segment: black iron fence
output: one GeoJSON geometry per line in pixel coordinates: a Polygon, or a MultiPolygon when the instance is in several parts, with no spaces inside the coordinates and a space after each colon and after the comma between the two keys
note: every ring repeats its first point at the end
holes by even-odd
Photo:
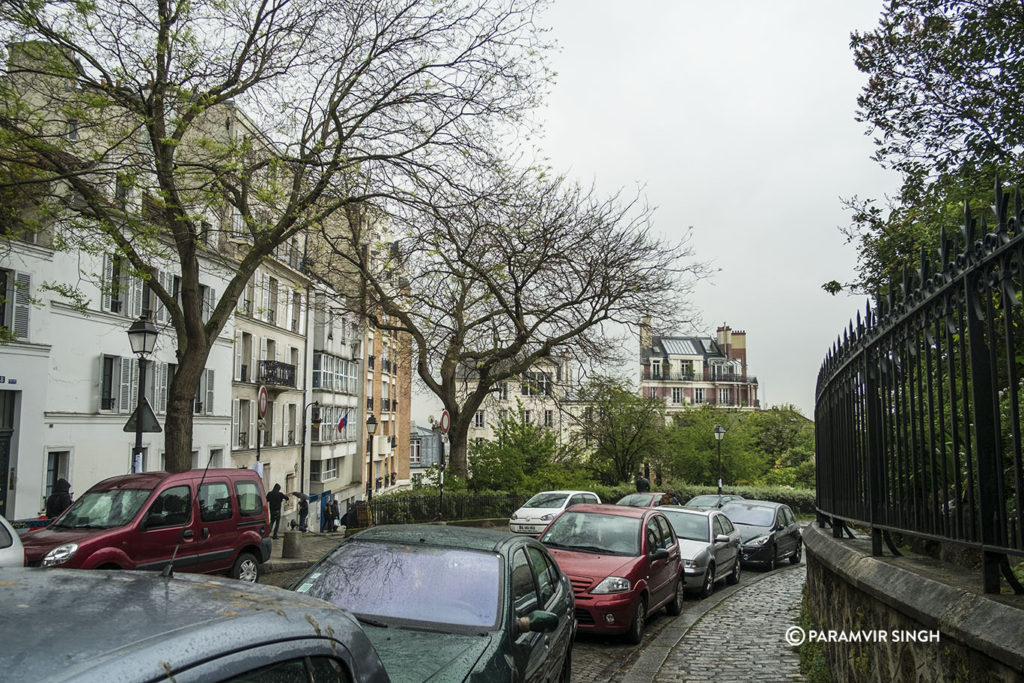
{"type": "Polygon", "coordinates": [[[1010,569],[1008,555],[1024,555],[1024,473],[1021,404],[1024,391],[1024,212],[1019,191],[1015,195],[1015,212],[1009,213],[1009,197],[996,187],[994,230],[973,218],[968,207],[961,233],[952,240],[943,232],[936,270],[923,253],[918,273],[904,273],[902,286],[891,285],[886,295],[878,293],[827,354],[818,378],[815,413],[817,448],[817,506],[820,515],[832,520],[835,535],[841,534],[844,520],[871,527],[873,553],[881,555],[883,540],[898,553],[887,533],[894,531],[980,550],[985,592],[1000,592],[1000,570],[1014,590],[1022,592],[1010,569]]]}

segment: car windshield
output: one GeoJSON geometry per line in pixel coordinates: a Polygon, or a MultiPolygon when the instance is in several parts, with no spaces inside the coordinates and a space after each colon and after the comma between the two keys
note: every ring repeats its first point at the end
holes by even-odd
{"type": "Polygon", "coordinates": [[[119,488],[100,491],[88,491],[81,497],[62,515],[55,520],[51,527],[58,528],[111,528],[123,526],[133,519],[151,493],[153,489],[123,489],[119,488]]]}
{"type": "Polygon", "coordinates": [[[544,492],[535,495],[526,502],[522,507],[525,508],[562,508],[566,499],[570,494],[561,492],[544,492]]]}
{"type": "Polygon", "coordinates": [[[669,519],[676,534],[680,538],[690,540],[706,542],[710,541],[708,519],[705,515],[674,512],[666,511],[666,515],[669,519]]]}
{"type": "Polygon", "coordinates": [[[648,493],[634,493],[625,496],[617,502],[617,505],[631,506],[636,507],[648,507],[651,505],[654,498],[654,494],[648,493]]]}
{"type": "Polygon", "coordinates": [[[441,625],[492,628],[496,626],[499,615],[501,576],[501,559],[496,553],[430,546],[416,546],[393,543],[363,542],[353,540],[342,544],[297,586],[296,590],[328,601],[371,621],[399,620],[418,623],[423,628],[437,628],[441,625]]]}
{"type": "Polygon", "coordinates": [[[699,506],[712,507],[718,505],[719,501],[719,496],[715,495],[701,495],[693,498],[686,503],[687,506],[699,506]]]}
{"type": "Polygon", "coordinates": [[[734,524],[738,524],[767,527],[772,525],[774,520],[775,512],[773,508],[763,507],[754,507],[738,506],[728,510],[727,515],[734,524]]]}
{"type": "Polygon", "coordinates": [[[639,556],[640,518],[601,514],[572,512],[571,508],[555,520],[541,538],[541,542],[551,547],[628,556],[639,556]]]}

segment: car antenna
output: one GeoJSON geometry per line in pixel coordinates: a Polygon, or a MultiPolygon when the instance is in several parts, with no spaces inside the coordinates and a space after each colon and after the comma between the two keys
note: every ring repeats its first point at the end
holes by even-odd
{"type": "MultiPolygon", "coordinates": [[[[176,558],[177,553],[183,540],[187,524],[182,529],[177,541],[169,562],[161,571],[160,576],[165,578],[169,578],[173,577],[173,564],[176,558]]],[[[198,492],[201,487],[212,462],[213,453],[211,452],[206,467],[205,467],[198,486],[197,487],[197,498],[198,492]]]]}

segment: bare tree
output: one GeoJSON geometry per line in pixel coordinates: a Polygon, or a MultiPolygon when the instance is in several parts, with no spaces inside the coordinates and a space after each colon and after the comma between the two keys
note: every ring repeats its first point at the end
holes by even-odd
{"type": "Polygon", "coordinates": [[[546,50],[533,18],[543,0],[252,0],[163,0],[127,3],[120,0],[5,0],[0,6],[0,38],[10,49],[0,71],[0,160],[15,160],[20,172],[0,174],[0,182],[39,183],[55,201],[37,203],[38,226],[55,229],[64,248],[116,250],[168,312],[176,341],[177,367],[170,388],[165,429],[167,468],[180,471],[190,466],[193,397],[208,354],[255,269],[278,245],[323,223],[347,206],[376,197],[405,195],[418,183],[445,186],[446,158],[472,156],[487,147],[496,126],[515,122],[533,105],[548,76],[541,60],[546,50]],[[200,259],[219,260],[232,274],[218,301],[203,303],[199,281],[200,259]],[[154,256],[172,260],[180,269],[179,297],[155,276],[154,256]],[[222,257],[222,224],[241,231],[248,243],[222,257]]]}
{"type": "Polygon", "coordinates": [[[540,360],[565,351],[596,365],[623,356],[622,331],[646,313],[670,322],[688,317],[686,298],[694,281],[706,273],[703,264],[688,261],[692,254],[686,242],[670,245],[654,235],[647,206],[617,196],[601,199],[593,192],[534,168],[516,171],[496,163],[485,170],[474,166],[456,198],[444,189],[422,188],[415,201],[401,203],[375,202],[372,221],[354,212],[346,226],[325,226],[321,236],[325,251],[318,267],[334,272],[354,268],[361,275],[363,312],[377,327],[410,337],[415,375],[438,397],[449,414],[453,474],[467,476],[466,438],[474,415],[487,395],[503,380],[518,378],[540,360]],[[389,225],[391,238],[371,240],[367,225],[389,225]]]}

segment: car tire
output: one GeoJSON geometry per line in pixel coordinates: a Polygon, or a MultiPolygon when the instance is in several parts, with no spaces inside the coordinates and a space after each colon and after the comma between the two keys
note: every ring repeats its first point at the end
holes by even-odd
{"type": "Polygon", "coordinates": [[[798,541],[796,548],[794,552],[789,559],[791,564],[797,564],[801,561],[802,553],[802,543],[798,541]]]}
{"type": "Polygon", "coordinates": [[[571,683],[572,661],[572,653],[573,643],[570,641],[565,654],[561,671],[559,677],[559,683],[571,683]]]}
{"type": "Polygon", "coordinates": [[[647,611],[646,598],[642,596],[638,600],[634,613],[633,620],[628,630],[625,635],[625,640],[632,644],[641,644],[646,626],[646,617],[647,611]]]}
{"type": "Polygon", "coordinates": [[[252,583],[258,583],[260,572],[260,566],[256,557],[247,551],[239,554],[233,566],[230,574],[231,578],[245,582],[252,583]]]}
{"type": "Polygon", "coordinates": [[[685,598],[684,578],[681,575],[677,580],[674,589],[673,597],[666,606],[667,613],[671,616],[678,616],[682,611],[685,598]]]}
{"type": "Polygon", "coordinates": [[[733,571],[727,576],[726,580],[729,585],[735,585],[739,583],[741,576],[741,570],[742,564],[738,556],[735,560],[733,571]]]}
{"type": "Polygon", "coordinates": [[[703,583],[698,596],[702,599],[707,598],[713,591],[715,580],[715,566],[713,562],[708,565],[703,583]]]}

